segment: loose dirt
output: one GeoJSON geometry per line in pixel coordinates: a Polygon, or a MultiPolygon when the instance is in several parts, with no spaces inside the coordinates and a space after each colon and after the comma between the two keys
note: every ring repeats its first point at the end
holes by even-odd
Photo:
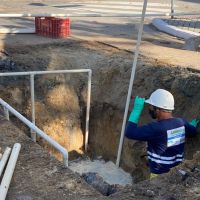
{"type": "MultiPolygon", "coordinates": [[[[122,121],[128,87],[132,65],[132,53],[122,50],[97,42],[88,42],[69,39],[68,41],[56,41],[50,44],[26,45],[9,45],[4,47],[8,55],[7,57],[15,63],[14,69],[9,71],[26,71],[87,68],[93,69],[92,86],[92,95],[90,125],[89,148],[89,155],[93,158],[101,155],[106,160],[111,160],[115,162],[119,140],[122,121]]],[[[81,75],[71,75],[37,76],[35,80],[36,102],[36,123],[39,127],[69,150],[71,160],[83,154],[82,146],[83,146],[87,81],[87,75],[79,74],[81,75]]],[[[176,108],[174,115],[186,118],[188,120],[195,118],[200,118],[200,92],[200,71],[196,69],[170,65],[148,57],[140,56],[134,84],[132,98],[137,95],[147,98],[154,89],[161,88],[169,90],[174,94],[176,103],[176,108]]],[[[184,181],[178,176],[176,170],[170,175],[161,177],[152,181],[146,181],[133,186],[133,188],[125,188],[110,196],[111,199],[186,199],[191,196],[197,198],[199,194],[199,173],[193,173],[184,181]],[[191,184],[187,184],[188,180],[191,184]],[[166,188],[169,188],[167,193],[166,188]]],[[[2,98],[13,106],[27,117],[31,117],[30,108],[30,101],[29,78],[0,78],[1,86],[0,90],[2,98]]],[[[133,175],[133,179],[134,183],[148,178],[149,174],[145,157],[146,153],[145,148],[145,143],[125,140],[122,156],[121,166],[133,175]]],[[[198,136],[194,139],[192,138],[188,139],[186,149],[186,158],[192,160],[189,168],[185,163],[182,167],[190,172],[192,167],[199,167],[199,153],[193,160],[193,155],[198,151],[200,142],[198,136]]],[[[140,123],[143,124],[150,122],[150,118],[145,107],[140,123]]],[[[44,146],[59,159],[61,158],[56,152],[39,138],[38,142],[44,146]]],[[[15,120],[15,124],[21,127],[21,124],[15,120]]],[[[6,68],[1,68],[1,71],[8,71],[6,68]]],[[[22,129],[28,134],[27,129],[22,129]]]]}

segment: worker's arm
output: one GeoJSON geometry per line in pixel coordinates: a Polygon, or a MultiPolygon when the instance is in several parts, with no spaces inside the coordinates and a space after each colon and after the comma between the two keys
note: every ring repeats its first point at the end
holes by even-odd
{"type": "Polygon", "coordinates": [[[140,97],[136,96],[134,103],[133,109],[129,117],[128,123],[126,129],[125,134],[127,138],[132,139],[144,141],[146,141],[150,140],[151,137],[152,139],[152,134],[154,133],[152,130],[151,125],[149,125],[138,127],[137,124],[139,120],[141,114],[144,107],[145,99],[140,97]]]}
{"type": "Polygon", "coordinates": [[[189,137],[195,136],[197,133],[197,126],[199,122],[197,119],[194,119],[190,122],[188,122],[185,120],[184,119],[185,125],[186,136],[189,137]]]}
{"type": "Polygon", "coordinates": [[[153,137],[154,139],[155,130],[153,130],[153,128],[152,124],[142,126],[138,127],[137,124],[129,121],[126,128],[125,135],[127,138],[137,140],[144,141],[148,141],[152,139],[153,137]]]}

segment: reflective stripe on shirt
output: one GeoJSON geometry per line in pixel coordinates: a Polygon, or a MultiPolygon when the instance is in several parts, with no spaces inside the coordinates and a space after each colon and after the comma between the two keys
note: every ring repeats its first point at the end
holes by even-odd
{"type": "Polygon", "coordinates": [[[152,153],[149,151],[147,151],[147,152],[150,157],[159,158],[161,160],[167,160],[167,161],[176,159],[177,158],[183,158],[183,154],[178,154],[174,156],[170,157],[163,156],[157,155],[159,154],[152,153]]]}
{"type": "Polygon", "coordinates": [[[168,165],[175,164],[175,163],[183,161],[183,158],[178,158],[174,160],[170,161],[162,160],[153,158],[149,156],[148,155],[148,159],[159,164],[167,164],[168,165]]]}

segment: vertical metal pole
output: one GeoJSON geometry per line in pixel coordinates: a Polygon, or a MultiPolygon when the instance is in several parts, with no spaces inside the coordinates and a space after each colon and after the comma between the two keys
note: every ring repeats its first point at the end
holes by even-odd
{"type": "Polygon", "coordinates": [[[122,149],[123,145],[125,130],[126,122],[128,113],[129,105],[131,97],[132,90],[134,78],[135,77],[135,73],[137,65],[137,63],[141,41],[143,29],[144,19],[146,11],[147,3],[148,0],[144,0],[142,15],[140,24],[140,28],[139,29],[137,42],[135,51],[133,64],[132,69],[131,76],[129,84],[128,94],[127,97],[125,110],[122,127],[121,132],[120,142],[119,144],[117,158],[116,165],[119,167],[121,156],[122,149]]]}
{"type": "Polygon", "coordinates": [[[171,0],[171,19],[173,19],[174,18],[173,13],[174,15],[174,0],[171,0]]]}
{"type": "Polygon", "coordinates": [[[91,94],[91,83],[92,71],[89,71],[88,74],[88,88],[87,97],[87,101],[86,116],[86,125],[85,140],[85,151],[87,151],[88,145],[89,129],[89,120],[90,110],[91,94]]]}
{"type": "MultiPolygon", "coordinates": [[[[31,101],[32,115],[32,122],[35,126],[35,102],[34,87],[34,74],[30,74],[30,80],[31,94],[31,101]]],[[[36,142],[36,134],[32,129],[31,131],[31,137],[34,142],[36,142]]]]}
{"type": "Polygon", "coordinates": [[[8,121],[10,120],[9,117],[9,110],[7,108],[3,107],[4,112],[5,116],[8,121]]]}

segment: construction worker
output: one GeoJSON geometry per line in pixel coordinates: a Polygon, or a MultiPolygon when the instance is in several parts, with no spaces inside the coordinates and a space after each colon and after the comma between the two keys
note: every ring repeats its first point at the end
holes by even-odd
{"type": "Polygon", "coordinates": [[[147,142],[147,148],[148,160],[151,174],[150,176],[151,178],[161,174],[169,172],[171,168],[176,166],[180,164],[183,160],[184,156],[184,150],[185,136],[190,135],[195,135],[197,132],[196,128],[199,121],[196,119],[194,119],[189,123],[185,120],[181,118],[175,118],[172,116],[172,112],[174,109],[174,99],[173,95],[169,92],[163,89],[158,89],[153,92],[148,100],[141,98],[137,97],[135,98],[134,107],[130,115],[127,126],[125,134],[127,138],[136,140],[145,141],[147,142]],[[149,105],[149,113],[153,119],[156,119],[156,121],[143,126],[137,126],[140,116],[144,107],[145,102],[149,105]]]}

